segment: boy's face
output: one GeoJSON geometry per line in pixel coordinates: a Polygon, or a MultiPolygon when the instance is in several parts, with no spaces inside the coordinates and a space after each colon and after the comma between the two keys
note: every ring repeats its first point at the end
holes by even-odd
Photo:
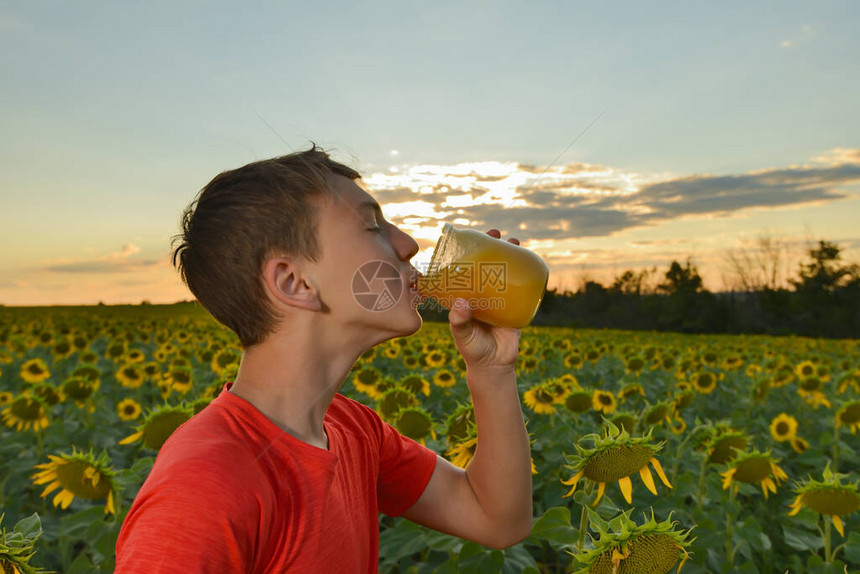
{"type": "Polygon", "coordinates": [[[414,306],[420,295],[412,286],[418,272],[408,261],[420,250],[414,239],[383,218],[381,210],[374,198],[351,179],[338,175],[330,175],[327,182],[332,193],[328,201],[321,202],[318,217],[319,225],[318,232],[322,254],[315,267],[320,299],[334,317],[341,319],[345,329],[354,326],[370,327],[379,337],[373,344],[395,337],[412,334],[421,327],[421,318],[414,306]]]}

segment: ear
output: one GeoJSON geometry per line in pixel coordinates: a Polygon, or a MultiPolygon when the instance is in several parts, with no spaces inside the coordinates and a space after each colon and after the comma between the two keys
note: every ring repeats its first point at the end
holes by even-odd
{"type": "Polygon", "coordinates": [[[302,270],[294,261],[287,258],[271,258],[266,263],[264,268],[263,279],[269,294],[277,301],[287,306],[314,311],[320,311],[322,306],[314,283],[302,274],[302,270]]]}

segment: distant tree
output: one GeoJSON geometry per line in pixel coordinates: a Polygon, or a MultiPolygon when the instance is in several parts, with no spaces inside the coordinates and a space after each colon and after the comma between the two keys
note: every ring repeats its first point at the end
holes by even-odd
{"type": "Polygon", "coordinates": [[[697,293],[703,290],[703,281],[697,269],[688,258],[685,266],[682,267],[680,263],[673,261],[665,275],[666,282],[662,283],[657,286],[657,290],[670,294],[690,294],[697,293]]]}
{"type": "Polygon", "coordinates": [[[785,242],[770,235],[765,234],[758,237],[754,245],[728,251],[727,257],[732,276],[728,286],[733,290],[739,290],[749,292],[756,292],[766,290],[775,290],[785,285],[785,278],[787,265],[787,249],[785,242]]]}
{"type": "Polygon", "coordinates": [[[651,274],[656,272],[656,268],[651,269],[644,269],[637,273],[632,270],[628,270],[616,278],[609,290],[614,293],[628,295],[641,295],[647,291],[645,283],[647,279],[651,274]]]}
{"type": "Polygon", "coordinates": [[[836,243],[820,240],[817,248],[809,249],[808,254],[811,261],[805,264],[801,263],[800,267],[799,278],[791,282],[799,292],[815,293],[832,292],[851,283],[857,282],[860,275],[860,267],[856,264],[850,264],[846,265],[841,263],[841,249],[836,243]]]}

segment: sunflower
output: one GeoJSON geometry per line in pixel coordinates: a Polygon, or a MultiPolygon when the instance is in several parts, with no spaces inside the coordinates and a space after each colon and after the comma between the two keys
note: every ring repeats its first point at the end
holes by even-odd
{"type": "Polygon", "coordinates": [[[695,397],[695,393],[693,390],[685,389],[681,389],[680,384],[676,387],[679,392],[674,397],[672,403],[672,410],[676,415],[692,403],[695,397]]]}
{"type": "Polygon", "coordinates": [[[51,352],[55,360],[65,359],[71,356],[74,351],[74,349],[69,341],[65,339],[62,339],[53,345],[51,352]]]}
{"type": "Polygon", "coordinates": [[[99,357],[95,352],[90,351],[86,351],[79,354],[79,359],[80,363],[89,364],[97,364],[99,357]]]}
{"type": "Polygon", "coordinates": [[[373,398],[379,398],[381,395],[376,388],[377,383],[381,380],[382,376],[381,372],[374,367],[368,366],[357,370],[353,377],[353,384],[357,390],[373,398]]]}
{"type": "Polygon", "coordinates": [[[629,519],[632,508],[608,523],[593,514],[599,535],[597,540],[592,539],[593,549],[582,551],[573,556],[584,567],[573,574],[666,574],[680,561],[677,571],[680,571],[690,554],[687,550],[692,541],[687,539],[691,531],[676,530],[676,522],[671,521],[671,514],[668,520],[657,523],[652,512],[650,520],[640,525],[629,519]]]}
{"type": "Polygon", "coordinates": [[[642,372],[646,366],[646,362],[644,358],[637,355],[635,355],[630,357],[625,360],[625,372],[628,374],[632,374],[638,377],[642,372]]]}
{"type": "Polygon", "coordinates": [[[684,419],[680,418],[676,418],[671,421],[670,425],[670,429],[673,434],[680,435],[684,433],[687,428],[687,424],[684,419]]]}
{"type": "Polygon", "coordinates": [[[806,360],[796,365],[793,371],[798,378],[804,378],[809,377],[815,375],[817,369],[816,364],[809,360],[806,360]]]}
{"type": "Polygon", "coordinates": [[[468,437],[470,433],[475,426],[475,418],[473,405],[469,403],[458,405],[454,412],[448,416],[445,425],[445,433],[448,439],[449,445],[460,441],[468,437]]]}
{"type": "Polygon", "coordinates": [[[798,454],[802,454],[808,449],[809,445],[808,441],[801,437],[796,435],[790,439],[790,445],[798,454]]]}
{"type": "Polygon", "coordinates": [[[227,368],[232,365],[238,365],[241,359],[241,352],[233,348],[227,348],[220,350],[214,355],[210,365],[213,372],[214,372],[220,376],[223,376],[227,368]]]}
{"type": "Polygon", "coordinates": [[[785,413],[781,413],[774,418],[770,424],[770,433],[774,440],[780,442],[790,441],[796,434],[798,424],[796,419],[792,416],[785,413]]]}
{"type": "Polygon", "coordinates": [[[665,475],[661,465],[655,456],[662,448],[663,443],[652,444],[650,433],[644,437],[632,438],[628,433],[609,422],[604,439],[595,433],[582,438],[593,442],[593,448],[586,449],[578,444],[574,444],[577,452],[568,466],[575,474],[569,479],[562,481],[564,485],[572,487],[565,497],[570,496],[574,493],[578,483],[583,477],[598,485],[598,493],[593,505],[597,505],[603,495],[606,484],[617,480],[623,495],[628,504],[632,504],[632,482],[629,475],[638,472],[644,484],[654,495],[658,494],[648,464],[650,463],[663,483],[670,488],[672,487],[665,475]]]}
{"type": "Polygon", "coordinates": [[[638,419],[631,413],[626,411],[616,411],[610,419],[611,422],[620,428],[626,431],[631,434],[634,430],[638,419]]]}
{"type": "Polygon", "coordinates": [[[763,453],[753,449],[753,451],[741,453],[729,462],[729,468],[725,471],[720,473],[723,478],[723,489],[733,488],[736,493],[737,487],[736,482],[740,482],[752,484],[760,484],[764,495],[767,500],[769,491],[775,493],[780,481],[788,478],[784,471],[776,464],[778,460],[773,458],[769,451],[763,453]]]}
{"type": "Polygon", "coordinates": [[[115,374],[115,378],[119,381],[122,386],[128,388],[139,388],[143,383],[145,379],[145,376],[140,366],[132,363],[128,363],[121,366],[120,367],[115,374]]]}
{"type": "Polygon", "coordinates": [[[841,480],[849,476],[845,474],[835,473],[831,471],[828,463],[823,472],[822,481],[817,481],[811,478],[796,484],[794,490],[797,495],[791,506],[790,516],[796,515],[804,507],[808,508],[819,514],[829,516],[840,535],[844,538],[845,536],[843,523],[841,517],[852,513],[860,509],[860,494],[857,483],[842,484],[841,480]]]}
{"type": "Polygon", "coordinates": [[[115,489],[114,478],[116,474],[111,468],[107,454],[103,452],[97,460],[91,452],[85,453],[74,450],[71,454],[49,455],[51,462],[37,465],[35,468],[40,470],[32,476],[34,485],[48,484],[40,497],[44,498],[59,487],[60,491],[53,499],[54,506],[66,509],[76,496],[88,500],[97,500],[106,499],[105,514],[115,514],[115,489]]]}
{"type": "Polygon", "coordinates": [[[399,410],[405,407],[411,407],[420,405],[418,399],[409,391],[401,387],[395,386],[381,394],[376,409],[384,420],[390,421],[399,410]]]}
{"type": "Polygon", "coordinates": [[[100,383],[98,380],[94,381],[78,376],[73,375],[64,381],[61,387],[62,393],[67,397],[73,400],[78,406],[82,406],[98,390],[100,383]]]}
{"type": "Polygon", "coordinates": [[[717,385],[717,376],[713,373],[709,371],[700,371],[691,375],[691,382],[695,390],[703,394],[709,394],[714,391],[717,385]]]}
{"type": "Polygon", "coordinates": [[[172,389],[183,395],[187,393],[191,389],[193,381],[191,369],[183,367],[174,367],[167,373],[165,382],[170,384],[172,389]]]}
{"type": "Polygon", "coordinates": [[[393,359],[397,358],[400,354],[400,348],[395,345],[387,345],[382,352],[382,356],[388,359],[393,359]]]}
{"type": "Polygon", "coordinates": [[[21,395],[15,399],[4,408],[2,412],[2,418],[7,427],[11,428],[15,427],[16,431],[28,430],[31,428],[37,432],[47,427],[50,423],[48,416],[48,407],[40,398],[27,395],[21,395]]]}
{"type": "Polygon", "coordinates": [[[571,369],[577,369],[583,366],[583,358],[581,354],[575,352],[571,352],[564,355],[564,364],[566,368],[571,369]]]}
{"type": "Polygon", "coordinates": [[[49,574],[40,568],[30,565],[29,561],[36,552],[35,545],[42,532],[41,524],[38,514],[34,513],[30,516],[19,521],[13,528],[12,532],[8,533],[2,525],[4,514],[0,514],[0,571],[9,574],[49,574]]]}
{"type": "Polygon", "coordinates": [[[817,410],[819,406],[825,406],[826,408],[830,408],[831,404],[828,398],[823,392],[817,391],[810,393],[802,393],[798,391],[807,403],[817,410]]]}
{"type": "Polygon", "coordinates": [[[83,364],[74,369],[71,375],[73,377],[78,377],[95,384],[98,386],[101,374],[100,370],[92,364],[83,364]]]}
{"type": "Polygon", "coordinates": [[[120,441],[119,444],[124,445],[140,440],[145,447],[158,451],[171,434],[181,425],[190,419],[192,415],[191,409],[183,405],[177,406],[163,406],[149,413],[145,418],[142,424],[137,427],[135,433],[120,441]]]}
{"type": "Polygon", "coordinates": [[[474,456],[477,443],[477,438],[474,429],[470,429],[469,434],[450,448],[446,453],[449,457],[452,464],[461,468],[465,468],[474,456]]]}
{"type": "Polygon", "coordinates": [[[20,369],[20,378],[29,383],[38,383],[43,381],[50,377],[50,372],[44,361],[40,358],[34,358],[24,362],[20,369]]]}
{"type": "Polygon", "coordinates": [[[433,426],[433,420],[430,414],[426,410],[419,406],[408,406],[400,409],[393,417],[393,424],[400,434],[423,444],[429,434],[435,441],[436,435],[433,426]]]}
{"type": "Polygon", "coordinates": [[[592,397],[592,406],[594,410],[607,414],[611,414],[617,408],[617,402],[614,394],[610,392],[599,390],[595,390],[592,397]]]}
{"type": "Polygon", "coordinates": [[[431,387],[430,382],[422,377],[415,375],[408,375],[400,380],[398,384],[412,393],[416,395],[421,392],[426,396],[430,396],[431,387]]]}
{"type": "Polygon", "coordinates": [[[591,391],[583,390],[576,390],[567,395],[564,402],[565,407],[571,412],[576,413],[583,413],[592,409],[593,405],[593,394],[591,391]]]}
{"type": "Polygon", "coordinates": [[[725,424],[717,424],[710,428],[709,434],[702,445],[708,453],[708,462],[712,464],[721,464],[728,463],[737,456],[737,452],[746,449],[748,442],[747,436],[742,432],[734,429],[725,424]]]}
{"type": "Polygon", "coordinates": [[[545,384],[538,384],[523,393],[523,400],[528,407],[538,414],[551,414],[556,412],[557,408],[554,404],[555,400],[555,395],[549,391],[545,384]]]}
{"type": "Polygon", "coordinates": [[[418,357],[411,355],[404,355],[402,360],[405,367],[409,370],[413,370],[418,368],[420,364],[418,357]]]}
{"type": "Polygon", "coordinates": [[[624,402],[630,397],[636,394],[638,394],[644,397],[645,393],[643,388],[641,384],[637,383],[633,383],[627,385],[620,390],[617,394],[617,396],[620,402],[624,402]]]}
{"type": "Polygon", "coordinates": [[[440,370],[433,376],[433,384],[437,386],[442,388],[446,388],[453,387],[456,383],[456,379],[454,375],[451,371],[447,370],[440,370]]]}
{"type": "Polygon", "coordinates": [[[643,426],[658,426],[662,425],[664,421],[672,425],[671,412],[671,403],[668,401],[662,401],[648,408],[642,416],[641,421],[643,426]]]}
{"type": "Polygon", "coordinates": [[[49,383],[41,383],[33,386],[31,389],[32,394],[42,399],[47,406],[51,407],[61,402],[64,398],[58,388],[49,383]]]}
{"type": "Polygon", "coordinates": [[[14,396],[12,392],[6,391],[0,391],[0,406],[6,406],[14,401],[14,396]]]}
{"type": "Polygon", "coordinates": [[[843,404],[837,412],[835,416],[836,422],[836,428],[843,426],[848,426],[854,435],[860,427],[860,400],[855,400],[850,402],[843,404]]]}
{"type": "Polygon", "coordinates": [[[126,354],[127,347],[125,342],[121,340],[115,340],[108,344],[105,350],[105,356],[112,360],[117,360],[126,354]]]}
{"type": "Polygon", "coordinates": [[[141,407],[138,402],[131,398],[127,398],[122,400],[118,403],[116,408],[119,419],[123,421],[131,421],[137,419],[141,413],[141,407]]]}
{"type": "Polygon", "coordinates": [[[733,371],[738,370],[743,364],[743,358],[739,355],[735,354],[731,354],[723,358],[722,367],[724,370],[733,371]]]}
{"type": "Polygon", "coordinates": [[[434,350],[424,356],[424,361],[429,368],[438,368],[442,366],[447,362],[447,358],[444,353],[438,350],[434,350]]]}

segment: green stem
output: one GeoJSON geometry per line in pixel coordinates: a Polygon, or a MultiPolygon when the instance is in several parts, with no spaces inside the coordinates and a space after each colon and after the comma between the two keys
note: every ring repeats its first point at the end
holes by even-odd
{"type": "Polygon", "coordinates": [[[832,449],[832,461],[831,466],[833,473],[838,472],[839,452],[839,448],[840,428],[834,424],[834,431],[832,449]]]}
{"type": "MultiPolygon", "coordinates": [[[[578,540],[576,548],[581,551],[584,545],[585,535],[589,520],[586,505],[582,505],[578,540]]],[[[593,484],[589,479],[586,489],[586,495],[590,494],[593,488],[593,484]]]]}
{"type": "MultiPolygon", "coordinates": [[[[734,550],[733,547],[733,525],[731,511],[733,504],[730,504],[726,514],[727,533],[726,548],[727,561],[730,566],[733,565],[734,550]]],[[[729,487],[730,493],[730,501],[734,503],[735,497],[735,487],[733,485],[729,487]]]]}
{"type": "Polygon", "coordinates": [[[824,542],[824,547],[825,563],[831,564],[833,557],[831,551],[831,524],[832,520],[829,516],[821,515],[824,522],[824,534],[823,538],[824,542]]]}
{"type": "Polygon", "coordinates": [[[39,431],[35,431],[36,445],[36,453],[39,464],[42,460],[44,448],[42,432],[40,429],[39,431]]]}
{"type": "Polygon", "coordinates": [[[702,459],[700,466],[700,471],[698,487],[697,494],[697,507],[700,511],[702,508],[702,503],[703,493],[705,485],[705,479],[707,467],[708,458],[707,453],[702,459]]]}
{"type": "Polygon", "coordinates": [[[672,468],[670,481],[674,483],[676,478],[683,452],[687,444],[698,432],[706,427],[706,425],[698,425],[688,433],[686,435],[679,445],[674,463],[672,468]]]}

